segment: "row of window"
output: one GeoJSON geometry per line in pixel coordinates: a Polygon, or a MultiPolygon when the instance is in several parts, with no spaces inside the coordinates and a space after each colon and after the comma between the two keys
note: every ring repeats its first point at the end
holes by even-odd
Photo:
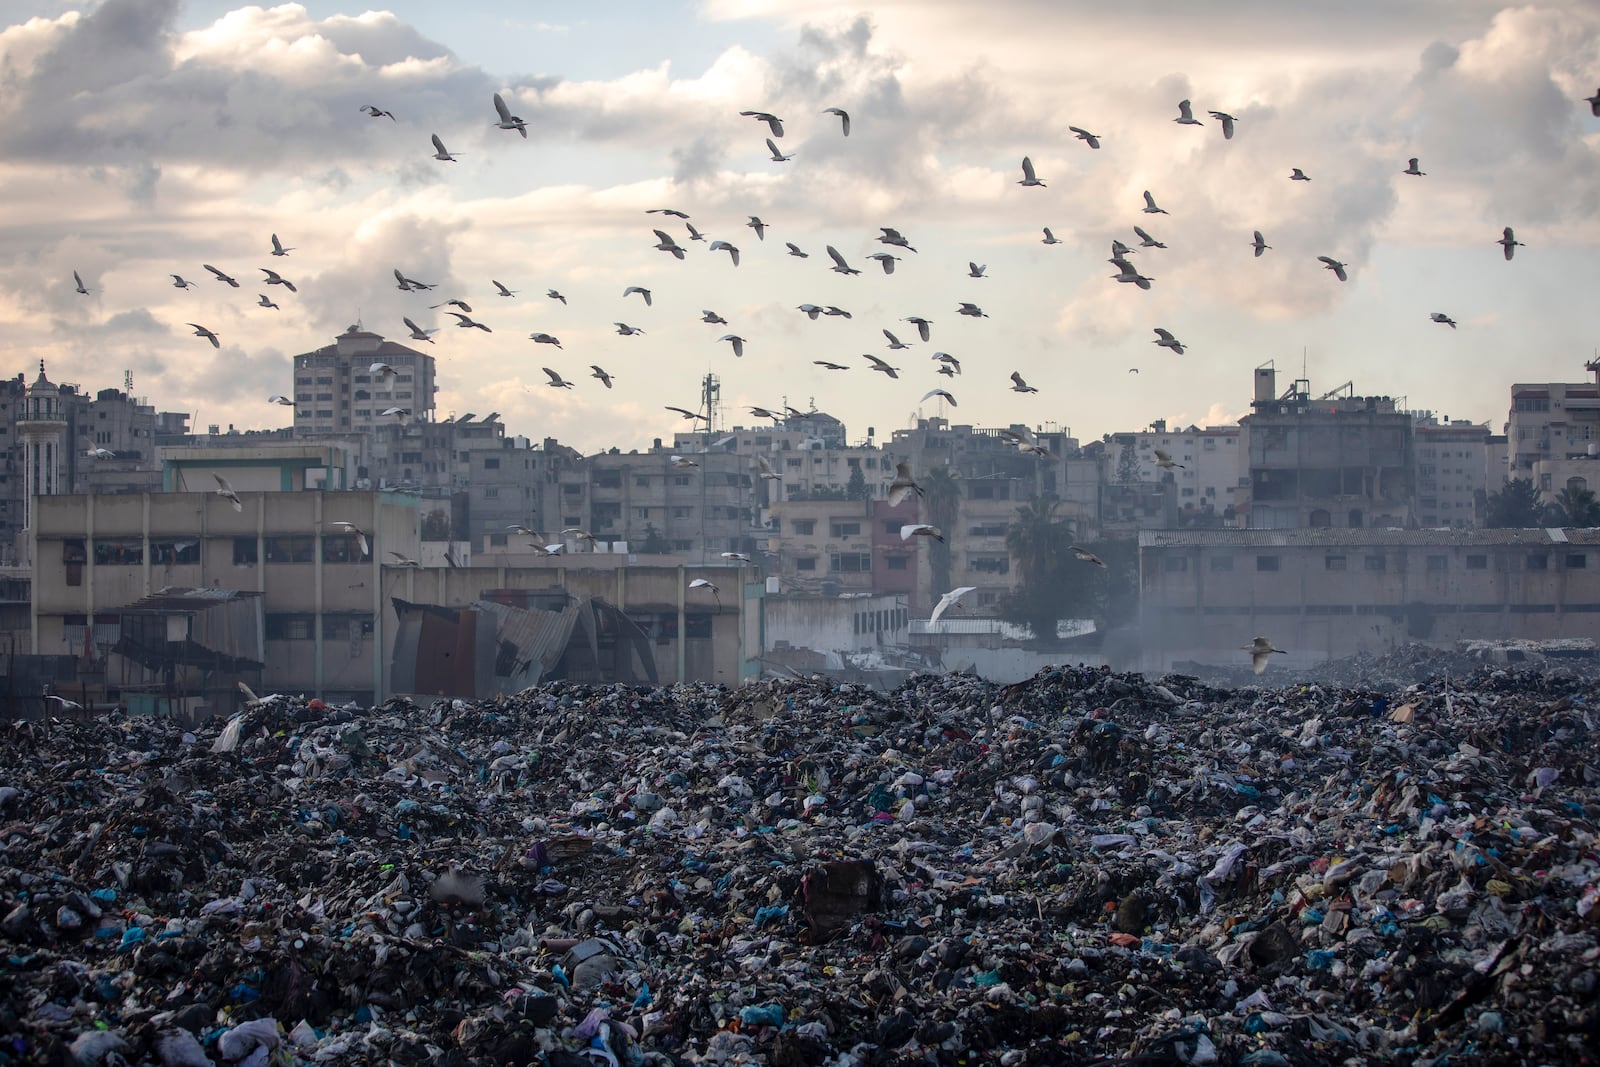
{"type": "MultiPolygon", "coordinates": [[[[1550,553],[1532,552],[1523,557],[1524,569],[1528,571],[1545,571],[1549,569],[1550,553]]],[[[1213,554],[1208,557],[1209,570],[1213,572],[1230,572],[1234,570],[1235,557],[1228,554],[1213,554]]],[[[1434,574],[1449,571],[1450,556],[1443,554],[1430,554],[1425,557],[1425,570],[1434,574]]],[[[1281,557],[1274,554],[1256,554],[1255,569],[1259,572],[1276,572],[1280,570],[1281,557]]],[[[1189,560],[1187,556],[1171,555],[1163,559],[1163,570],[1169,573],[1181,573],[1189,570],[1189,560]]],[[[1485,554],[1467,554],[1464,558],[1464,570],[1488,570],[1490,557],[1485,554]]],[[[1369,572],[1383,572],[1387,571],[1388,557],[1383,555],[1365,555],[1363,568],[1369,572]]],[[[1326,571],[1344,571],[1348,569],[1348,559],[1346,555],[1331,554],[1324,557],[1324,566],[1326,571]]],[[[1586,552],[1570,552],[1565,554],[1564,564],[1567,569],[1586,569],[1586,552]]]]}
{"type": "Polygon", "coordinates": [[[853,631],[856,635],[905,629],[908,624],[908,611],[904,608],[897,608],[853,613],[853,631]]]}
{"type": "MultiPolygon", "coordinates": [[[[110,538],[94,540],[93,559],[96,566],[143,565],[147,552],[151,563],[158,565],[199,564],[201,543],[195,539],[158,539],[110,538]]],[[[311,563],[315,561],[319,538],[314,535],[269,536],[258,542],[253,536],[232,538],[232,560],[235,565],[255,565],[263,556],[268,563],[311,563]]],[[[322,562],[341,563],[371,561],[370,552],[362,554],[358,537],[352,534],[326,534],[320,538],[322,562]]],[[[89,558],[85,539],[64,539],[62,561],[69,569],[80,568],[89,558]]]]}
{"type": "MultiPolygon", "coordinates": [[[[269,640],[315,640],[316,615],[309,613],[267,613],[264,617],[264,639],[269,640]]],[[[325,641],[338,640],[347,640],[353,636],[367,636],[374,632],[373,618],[370,614],[354,613],[350,614],[323,614],[322,636],[325,641]]]]}

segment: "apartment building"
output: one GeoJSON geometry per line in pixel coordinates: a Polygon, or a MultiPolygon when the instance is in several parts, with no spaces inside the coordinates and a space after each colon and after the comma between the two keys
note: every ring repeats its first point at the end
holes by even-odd
{"type": "Polygon", "coordinates": [[[1507,478],[1532,478],[1535,464],[1542,461],[1584,458],[1589,455],[1591,446],[1600,447],[1600,361],[1589,361],[1584,364],[1594,377],[1593,381],[1580,383],[1514,383],[1511,387],[1511,406],[1506,427],[1507,478]]]}
{"type": "Polygon", "coordinates": [[[541,529],[551,532],[573,527],[585,529],[601,541],[617,541],[641,548],[648,542],[659,544],[668,552],[689,554],[703,562],[717,561],[723,551],[749,552],[754,549],[755,484],[748,459],[730,451],[688,454],[662,448],[643,452],[608,451],[558,471],[555,511],[546,504],[541,529]]]}
{"type": "Polygon", "coordinates": [[[1416,466],[1415,483],[1416,491],[1415,514],[1418,525],[1429,528],[1468,528],[1482,525],[1488,486],[1487,482],[1489,429],[1487,425],[1435,417],[1428,411],[1413,414],[1416,466]]]}
{"type": "Polygon", "coordinates": [[[297,435],[363,433],[396,423],[398,416],[383,413],[392,408],[404,409],[407,419],[431,421],[435,408],[435,357],[384,338],[356,324],[337,336],[333,344],[294,357],[294,378],[291,396],[295,402],[294,427],[297,435]],[[383,363],[393,370],[372,372],[373,363],[383,363]]]}

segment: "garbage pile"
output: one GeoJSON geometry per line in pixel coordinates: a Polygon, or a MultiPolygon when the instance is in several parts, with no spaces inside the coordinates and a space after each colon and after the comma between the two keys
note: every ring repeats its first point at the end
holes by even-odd
{"type": "Polygon", "coordinates": [[[196,730],[144,718],[0,724],[0,1064],[475,1064],[641,1067],[646,1064],[1063,1064],[1592,1063],[1600,1044],[1600,781],[1595,684],[1573,677],[1483,667],[1444,685],[1220,689],[1177,674],[1160,679],[1062,666],[1007,687],[960,675],[919,675],[891,693],[815,679],[723,687],[542,686],[496,702],[342,708],[278,696],[196,730]]]}

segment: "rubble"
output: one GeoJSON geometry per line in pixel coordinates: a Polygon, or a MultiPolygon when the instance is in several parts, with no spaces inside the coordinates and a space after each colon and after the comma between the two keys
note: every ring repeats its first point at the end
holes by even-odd
{"type": "Polygon", "coordinates": [[[1006,687],[962,675],[918,675],[888,693],[811,677],[735,688],[547,685],[490,701],[343,709],[279,696],[192,730],[148,718],[0,723],[0,942],[0,1063],[339,1064],[1054,1064],[1591,1063],[1600,1044],[1600,786],[1594,682],[1565,667],[1538,672],[1474,661],[1414,682],[1409,654],[1340,667],[1366,683],[1222,688],[1177,674],[1158,679],[1062,666],[1006,687]]]}

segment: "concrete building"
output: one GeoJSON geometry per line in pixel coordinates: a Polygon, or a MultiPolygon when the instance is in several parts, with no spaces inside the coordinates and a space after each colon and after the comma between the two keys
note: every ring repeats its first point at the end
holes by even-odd
{"type": "Polygon", "coordinates": [[[1386,396],[1355,396],[1346,386],[1312,398],[1309,381],[1300,379],[1281,395],[1277,395],[1274,369],[1263,366],[1255,370],[1256,389],[1251,414],[1241,419],[1249,498],[1236,504],[1250,529],[1401,527],[1413,524],[1415,462],[1411,417],[1386,396]]]}
{"type": "Polygon", "coordinates": [[[707,563],[717,561],[722,551],[750,552],[754,549],[755,489],[748,459],[730,452],[687,454],[659,447],[646,452],[608,452],[558,471],[559,496],[553,512],[547,503],[542,516],[544,530],[553,533],[565,528],[582,527],[602,541],[619,541],[641,548],[654,539],[665,551],[686,554],[707,563]]]}
{"type": "Polygon", "coordinates": [[[1489,428],[1463,420],[1437,419],[1428,411],[1413,414],[1416,501],[1415,510],[1417,523],[1424,528],[1468,528],[1482,525],[1488,487],[1487,476],[1489,428]]]}
{"type": "Polygon", "coordinates": [[[1249,662],[1238,648],[1260,634],[1288,652],[1282,661],[1297,668],[1358,652],[1384,652],[1410,640],[1449,645],[1462,638],[1593,638],[1600,623],[1600,530],[1402,530],[1370,528],[1200,531],[1147,531],[1139,535],[1141,659],[1128,667],[1161,672],[1182,661],[1235,665],[1249,662]]]}
{"type": "Polygon", "coordinates": [[[1589,361],[1584,365],[1594,376],[1594,381],[1579,383],[1514,383],[1511,387],[1511,407],[1506,428],[1507,446],[1507,478],[1532,478],[1535,463],[1548,460],[1578,459],[1589,455],[1591,445],[1600,446],[1600,361],[1589,361]]]}
{"type": "Polygon", "coordinates": [[[431,422],[435,408],[435,358],[352,325],[329,346],[295,356],[292,396],[295,402],[294,428],[298,435],[363,433],[394,423],[397,417],[383,414],[388,408],[405,408],[410,419],[431,422]],[[373,363],[387,364],[394,372],[372,372],[373,363]]]}
{"type": "Polygon", "coordinates": [[[1115,448],[1109,450],[1108,460],[1115,462],[1116,471],[1106,472],[1106,484],[1120,483],[1125,474],[1122,447],[1131,444],[1138,484],[1172,483],[1172,522],[1181,527],[1221,527],[1235,525],[1236,504],[1247,496],[1248,479],[1241,446],[1242,434],[1239,426],[1169,429],[1165,420],[1155,420],[1147,430],[1113,435],[1115,448]],[[1171,457],[1177,468],[1163,471],[1154,454],[1158,449],[1171,457]]]}

